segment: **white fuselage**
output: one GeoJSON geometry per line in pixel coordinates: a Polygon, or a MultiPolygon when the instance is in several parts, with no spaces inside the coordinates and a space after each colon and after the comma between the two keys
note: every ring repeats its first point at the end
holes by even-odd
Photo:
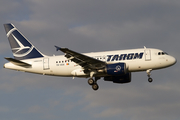
{"type": "MultiPolygon", "coordinates": [[[[128,72],[132,72],[145,71],[149,69],[156,70],[154,69],[159,69],[163,68],[168,67],[176,63],[176,59],[173,57],[164,53],[162,50],[149,48],[147,49],[132,49],[128,50],[110,51],[102,52],[84,53],[84,55],[88,56],[104,61],[108,64],[115,63],[120,63],[118,62],[126,63],[126,65],[128,72]]],[[[24,62],[28,63],[32,65],[32,67],[27,68],[15,65],[12,63],[7,63],[3,66],[6,68],[21,71],[34,73],[46,75],[62,76],[71,77],[69,76],[76,77],[89,77],[89,75],[85,74],[82,67],[73,62],[62,55],[58,56],[48,56],[39,58],[22,60],[24,62]]],[[[102,77],[108,75],[105,73],[100,73],[102,77]]],[[[99,73],[95,75],[95,76],[99,74],[99,73]]]]}

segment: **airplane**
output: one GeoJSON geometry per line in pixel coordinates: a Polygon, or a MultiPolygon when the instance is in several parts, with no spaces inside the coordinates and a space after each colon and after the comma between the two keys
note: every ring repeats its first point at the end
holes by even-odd
{"type": "Polygon", "coordinates": [[[52,56],[48,56],[43,54],[11,23],[7,23],[9,24],[4,24],[4,26],[12,51],[14,58],[4,58],[9,62],[4,64],[4,68],[20,71],[39,74],[45,75],[67,77],[73,77],[88,78],[88,83],[95,91],[99,89],[99,85],[96,82],[102,78],[106,81],[110,81],[114,83],[118,83],[120,84],[127,83],[131,82],[131,73],[133,72],[146,71],[148,77],[148,81],[151,82],[154,80],[151,77],[151,71],[168,67],[173,65],[176,63],[176,59],[159,49],[149,48],[143,47],[145,48],[135,49],[120,50],[99,52],[83,53],[79,53],[69,49],[56,46],[55,47],[57,51],[62,51],[65,55],[52,56]]]}

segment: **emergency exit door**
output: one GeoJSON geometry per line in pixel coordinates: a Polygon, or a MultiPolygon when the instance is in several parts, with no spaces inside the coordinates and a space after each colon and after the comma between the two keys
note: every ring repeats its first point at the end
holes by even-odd
{"type": "Polygon", "coordinates": [[[49,68],[49,58],[44,58],[43,61],[43,68],[44,70],[48,70],[49,68]]]}
{"type": "Polygon", "coordinates": [[[147,49],[145,49],[145,59],[146,61],[150,61],[151,59],[151,50],[147,49]]]}

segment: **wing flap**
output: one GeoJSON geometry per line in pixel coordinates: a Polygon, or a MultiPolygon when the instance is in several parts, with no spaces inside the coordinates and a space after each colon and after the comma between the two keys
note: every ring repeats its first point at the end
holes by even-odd
{"type": "Polygon", "coordinates": [[[33,65],[23,62],[22,61],[11,58],[5,58],[5,59],[14,64],[20,66],[25,67],[28,68],[26,67],[31,67],[33,65]]]}

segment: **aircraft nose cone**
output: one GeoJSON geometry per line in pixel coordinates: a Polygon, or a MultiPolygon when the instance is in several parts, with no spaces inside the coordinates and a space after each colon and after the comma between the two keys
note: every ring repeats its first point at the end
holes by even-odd
{"type": "Polygon", "coordinates": [[[176,58],[172,57],[171,57],[170,61],[173,66],[177,61],[176,58]]]}

